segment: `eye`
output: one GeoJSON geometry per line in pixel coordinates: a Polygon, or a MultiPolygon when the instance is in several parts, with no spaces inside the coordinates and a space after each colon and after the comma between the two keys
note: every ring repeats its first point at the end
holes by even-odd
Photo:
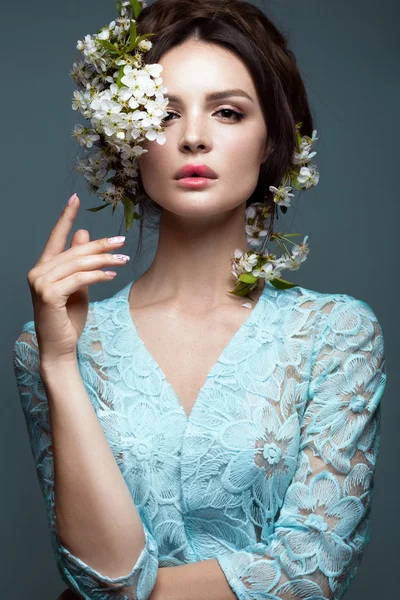
{"type": "MultiPolygon", "coordinates": [[[[228,108],[224,108],[217,111],[213,114],[222,113],[231,113],[231,117],[226,115],[222,117],[225,120],[232,120],[235,122],[241,121],[244,117],[245,119],[245,114],[239,111],[237,111],[233,109],[228,108]]],[[[170,121],[174,119],[172,119],[168,118],[173,115],[177,115],[177,113],[171,112],[169,112],[167,117],[166,117],[162,120],[162,124],[170,121]]]]}
{"type": "MultiPolygon", "coordinates": [[[[223,108],[216,112],[221,113],[225,112],[232,113],[234,117],[235,122],[236,121],[239,121],[243,119],[245,117],[244,113],[237,111],[233,109],[227,108],[223,108]]],[[[230,119],[230,117],[222,117],[225,118],[230,119]]]]}
{"type": "Polygon", "coordinates": [[[173,115],[177,113],[168,112],[167,118],[166,116],[161,122],[163,122],[161,123],[167,122],[171,119],[168,118],[172,116],[170,115],[173,115]]]}

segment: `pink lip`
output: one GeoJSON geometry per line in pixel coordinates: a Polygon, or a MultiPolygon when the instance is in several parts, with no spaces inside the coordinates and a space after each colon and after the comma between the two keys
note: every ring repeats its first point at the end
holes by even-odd
{"type": "Polygon", "coordinates": [[[186,164],[176,173],[175,177],[176,179],[185,178],[190,178],[194,175],[196,175],[200,178],[207,178],[212,179],[218,177],[214,170],[204,164],[186,164]]]}
{"type": "Polygon", "coordinates": [[[195,189],[209,186],[213,181],[217,181],[214,179],[203,177],[185,177],[177,180],[178,185],[182,187],[191,188],[195,189]]]}

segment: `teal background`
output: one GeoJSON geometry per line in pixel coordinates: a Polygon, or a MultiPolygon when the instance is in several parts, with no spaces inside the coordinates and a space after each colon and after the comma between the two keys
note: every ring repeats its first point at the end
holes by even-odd
{"type": "MultiPolygon", "coordinates": [[[[368,303],[377,315],[384,331],[388,379],[382,403],[381,448],[375,480],[372,538],[345,600],[371,600],[394,597],[397,589],[399,522],[397,518],[399,490],[398,428],[399,424],[397,341],[399,330],[399,261],[397,255],[399,220],[397,166],[399,87],[399,8],[395,1],[330,0],[275,0],[254,3],[264,8],[289,39],[307,87],[319,138],[315,148],[321,176],[318,186],[294,198],[293,207],[279,222],[279,230],[309,234],[310,255],[300,270],[283,275],[304,287],[328,293],[347,293],[368,303]]],[[[73,169],[79,148],[71,134],[75,123],[84,123],[84,118],[70,107],[75,84],[68,74],[74,61],[82,59],[75,42],[110,22],[116,15],[114,1],[92,0],[62,2],[21,0],[1,4],[1,151],[2,185],[1,241],[2,271],[0,319],[3,333],[1,375],[4,386],[1,404],[1,535],[1,598],[54,600],[65,587],[58,574],[50,545],[45,513],[12,369],[12,347],[24,323],[34,317],[26,275],[39,258],[50,232],[70,195],[77,190],[82,204],[73,229],[88,228],[92,239],[125,233],[122,208],[112,216],[110,208],[93,214],[84,209],[99,205],[101,200],[88,192],[84,178],[73,169]]],[[[120,269],[114,281],[91,287],[91,300],[99,300],[114,293],[150,264],[156,241],[154,237],[149,239],[147,260],[120,269]]],[[[123,251],[134,256],[136,231],[132,228],[123,251]]]]}

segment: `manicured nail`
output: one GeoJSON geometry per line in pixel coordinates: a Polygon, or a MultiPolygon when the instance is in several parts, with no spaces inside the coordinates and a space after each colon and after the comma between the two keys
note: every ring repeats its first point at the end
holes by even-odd
{"type": "Polygon", "coordinates": [[[69,206],[73,205],[74,202],[77,196],[77,195],[75,192],[69,199],[67,205],[69,206]]]}
{"type": "Polygon", "coordinates": [[[117,237],[112,237],[108,239],[108,242],[112,244],[117,244],[121,243],[125,241],[125,236],[115,236],[117,237]]]}

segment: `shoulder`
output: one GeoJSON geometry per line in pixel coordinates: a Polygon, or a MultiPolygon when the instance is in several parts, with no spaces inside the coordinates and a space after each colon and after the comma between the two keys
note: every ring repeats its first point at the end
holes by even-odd
{"type": "Polygon", "coordinates": [[[328,340],[338,350],[342,349],[348,351],[358,348],[370,349],[374,346],[377,352],[384,354],[384,342],[382,326],[375,311],[366,301],[346,293],[330,292],[323,292],[298,286],[284,290],[277,290],[271,285],[271,295],[275,300],[276,305],[279,309],[284,308],[296,321],[301,323],[305,330],[313,332],[314,344],[314,351],[318,351],[319,346],[328,340]]]}
{"type": "MultiPolygon", "coordinates": [[[[311,309],[316,312],[316,320],[325,326],[329,323],[331,324],[338,319],[352,319],[359,320],[356,317],[362,318],[381,327],[377,316],[372,308],[366,301],[346,293],[334,292],[323,292],[299,286],[282,291],[289,294],[290,301],[297,307],[306,307],[311,309]]],[[[278,289],[278,294],[281,293],[278,289]]]]}

